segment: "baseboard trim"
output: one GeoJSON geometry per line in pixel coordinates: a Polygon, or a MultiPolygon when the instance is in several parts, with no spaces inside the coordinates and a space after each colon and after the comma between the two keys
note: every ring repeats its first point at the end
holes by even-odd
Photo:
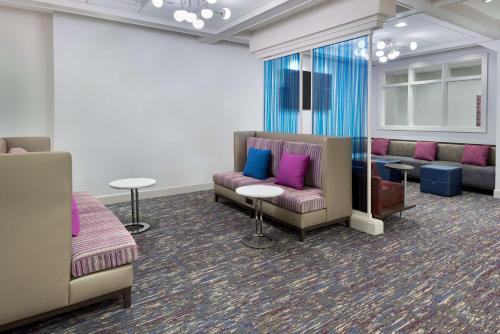
{"type": "Polygon", "coordinates": [[[500,198],[500,189],[495,189],[494,192],[494,198],[500,198]]]}
{"type": "Polygon", "coordinates": [[[364,212],[353,210],[353,214],[351,216],[350,227],[357,230],[367,233],[371,235],[379,235],[384,233],[384,225],[382,220],[376,219],[372,217],[368,214],[364,212]]]}
{"type": "MultiPolygon", "coordinates": [[[[209,190],[213,189],[213,183],[205,183],[199,184],[182,186],[166,187],[167,188],[148,189],[140,190],[139,199],[147,199],[168,196],[180,194],[189,193],[199,191],[209,190]]],[[[130,192],[124,192],[124,193],[96,196],[100,201],[105,204],[110,204],[126,202],[130,202],[130,192]]]]}

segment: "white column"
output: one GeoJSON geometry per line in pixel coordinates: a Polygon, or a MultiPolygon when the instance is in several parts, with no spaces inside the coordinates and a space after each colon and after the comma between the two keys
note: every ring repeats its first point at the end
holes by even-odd
{"type": "Polygon", "coordinates": [[[497,49],[497,55],[496,53],[497,61],[496,60],[497,71],[496,78],[490,81],[496,84],[496,92],[495,105],[490,112],[496,112],[496,146],[497,150],[496,159],[495,184],[494,198],[500,198],[500,153],[498,150],[500,147],[500,49],[497,49]]]}

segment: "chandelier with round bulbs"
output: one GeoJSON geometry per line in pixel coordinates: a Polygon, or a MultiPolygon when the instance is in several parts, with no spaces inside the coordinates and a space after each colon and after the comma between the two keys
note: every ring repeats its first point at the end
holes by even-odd
{"type": "Polygon", "coordinates": [[[231,16],[231,12],[229,8],[223,8],[220,10],[216,10],[208,7],[217,3],[219,0],[180,0],[176,2],[167,0],[151,0],[152,4],[157,8],[162,8],[166,4],[181,7],[174,11],[173,17],[178,22],[186,22],[191,24],[196,29],[201,29],[205,26],[205,22],[203,19],[207,20],[213,18],[214,14],[220,15],[224,20],[228,20],[231,16]]]}
{"type": "MultiPolygon", "coordinates": [[[[378,59],[380,63],[386,63],[390,60],[394,60],[400,56],[400,49],[394,41],[390,40],[380,40],[375,44],[376,48],[375,54],[378,59]]],[[[408,47],[403,46],[403,49],[409,49],[414,52],[418,47],[418,43],[415,41],[411,41],[408,47]]]]}

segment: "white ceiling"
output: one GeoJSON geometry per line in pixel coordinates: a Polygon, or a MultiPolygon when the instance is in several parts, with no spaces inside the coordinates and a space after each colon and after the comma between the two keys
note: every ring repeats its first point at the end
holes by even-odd
{"type": "MultiPolygon", "coordinates": [[[[148,0],[70,0],[70,1],[105,7],[106,8],[119,10],[131,13],[140,14],[169,21],[173,24],[178,24],[173,18],[173,14],[176,9],[181,9],[181,6],[166,3],[169,2],[181,4],[184,0],[166,0],[162,8],[157,8],[148,0]],[[141,5],[145,2],[145,6],[141,5]]],[[[205,30],[210,29],[217,29],[235,20],[239,17],[253,10],[258,7],[270,2],[272,0],[219,0],[213,5],[208,5],[208,8],[218,11],[225,7],[231,9],[231,18],[228,20],[224,20],[218,15],[214,15],[210,20],[205,20],[205,30]]],[[[195,30],[190,23],[183,22],[181,25],[190,30],[195,30]]],[[[198,0],[191,0],[193,12],[197,6],[198,0]]],[[[185,0],[186,4],[190,0],[185,0]]]]}
{"type": "Polygon", "coordinates": [[[492,2],[488,3],[484,3],[483,0],[468,0],[464,2],[464,5],[480,12],[494,19],[499,20],[500,20],[500,1],[498,0],[493,0],[492,2]]]}
{"type": "MultiPolygon", "coordinates": [[[[381,40],[390,40],[395,42],[395,47],[399,48],[402,57],[415,55],[460,46],[473,45],[485,38],[478,34],[422,13],[418,13],[410,16],[404,17],[400,19],[388,20],[384,25],[383,29],[376,31],[373,38],[374,45],[381,40]],[[418,42],[418,49],[414,51],[410,50],[409,46],[412,41],[418,42]],[[408,26],[400,28],[395,27],[396,23],[405,22],[408,26]]],[[[374,46],[374,53],[376,49],[374,46]]]]}

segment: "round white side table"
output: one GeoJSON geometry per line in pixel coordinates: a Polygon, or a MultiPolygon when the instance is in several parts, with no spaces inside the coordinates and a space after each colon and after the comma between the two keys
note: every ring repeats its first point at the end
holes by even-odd
{"type": "Polygon", "coordinates": [[[236,193],[245,197],[254,199],[256,232],[255,234],[246,237],[241,241],[244,245],[251,248],[260,249],[268,248],[274,246],[274,240],[269,236],[263,233],[262,201],[263,198],[270,198],[279,196],[283,194],[283,189],[275,186],[261,185],[253,185],[249,186],[244,186],[236,189],[236,193]]]}
{"type": "Polygon", "coordinates": [[[156,180],[149,178],[131,178],[127,179],[121,179],[110,182],[109,186],[115,189],[129,189],[131,193],[131,201],[132,219],[132,223],[123,224],[131,234],[141,233],[149,229],[150,225],[146,223],[141,223],[139,220],[139,196],[138,189],[154,186],[156,184],[156,180]]]}

